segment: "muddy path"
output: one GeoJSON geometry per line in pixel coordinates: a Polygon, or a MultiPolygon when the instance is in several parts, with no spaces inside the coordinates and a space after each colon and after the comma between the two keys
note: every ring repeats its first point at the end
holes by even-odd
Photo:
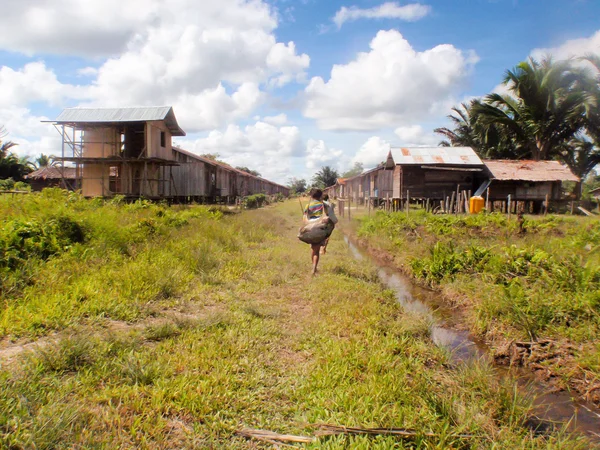
{"type": "Polygon", "coordinates": [[[600,410],[590,402],[581,401],[575,394],[565,391],[559,391],[547,384],[539,381],[530,370],[522,367],[508,367],[495,364],[491,349],[486,344],[469,333],[461,322],[464,318],[460,312],[447,307],[440,295],[433,291],[422,288],[416,285],[405,275],[381,259],[370,256],[368,249],[347,235],[344,239],[354,259],[369,261],[376,266],[380,281],[395,294],[396,298],[404,309],[424,316],[430,325],[430,337],[436,345],[448,349],[451,354],[451,360],[457,364],[464,364],[475,359],[494,366],[497,376],[501,378],[509,377],[516,380],[519,387],[523,392],[533,398],[534,410],[535,415],[528,425],[536,431],[541,433],[558,425],[567,424],[569,430],[587,435],[593,441],[600,444],[600,410]]]}

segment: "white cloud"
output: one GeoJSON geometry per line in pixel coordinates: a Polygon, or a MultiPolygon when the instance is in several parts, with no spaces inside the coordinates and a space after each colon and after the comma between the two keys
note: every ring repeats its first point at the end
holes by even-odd
{"type": "Polygon", "coordinates": [[[342,7],[334,16],[333,21],[339,30],[345,22],[354,21],[360,19],[378,19],[383,18],[394,19],[398,19],[406,21],[416,21],[428,15],[431,11],[431,7],[427,5],[423,5],[418,3],[414,3],[401,6],[396,2],[387,2],[378,6],[366,9],[362,9],[355,6],[349,7],[342,7]]]}
{"type": "Polygon", "coordinates": [[[454,96],[466,79],[478,57],[472,52],[464,52],[446,43],[422,52],[415,51],[397,30],[378,32],[370,44],[371,51],[357,54],[356,59],[345,65],[334,65],[328,82],[319,77],[313,77],[305,90],[304,116],[316,119],[319,128],[334,130],[371,130],[394,125],[400,122],[413,124],[447,109],[455,100],[454,96]]]}
{"type": "Polygon", "coordinates": [[[263,118],[263,122],[265,122],[272,125],[279,126],[283,125],[287,123],[287,116],[284,112],[274,116],[268,116],[263,118]]]}
{"type": "Polygon", "coordinates": [[[600,55],[600,30],[590,37],[570,40],[557,47],[551,48],[538,48],[531,51],[531,56],[536,59],[540,59],[547,55],[552,55],[553,58],[558,60],[567,59],[574,57],[579,57],[584,56],[589,53],[600,55]]]}
{"type": "MultiPolygon", "coordinates": [[[[189,132],[218,128],[224,123],[231,122],[246,117],[251,114],[262,101],[263,95],[257,85],[253,83],[243,83],[232,95],[228,94],[221,83],[214,89],[207,89],[197,94],[191,95],[180,94],[172,103],[179,122],[183,129],[189,132]]],[[[107,102],[106,107],[112,104],[107,102]]]]}
{"type": "Polygon", "coordinates": [[[58,155],[61,150],[61,140],[60,136],[53,127],[48,124],[41,123],[42,120],[48,120],[45,116],[34,116],[28,108],[18,107],[13,108],[0,108],[0,125],[4,126],[9,133],[3,140],[16,142],[18,145],[10,149],[10,151],[20,156],[36,156],[40,153],[58,155]]]}
{"type": "MultiPolygon", "coordinates": [[[[39,103],[55,107],[80,106],[106,106],[173,105],[180,124],[188,132],[213,130],[252,116],[267,96],[263,88],[276,88],[293,81],[304,82],[310,59],[307,54],[298,53],[294,42],[278,43],[274,33],[278,24],[276,11],[267,2],[260,0],[222,0],[218,2],[139,0],[123,2],[115,0],[90,0],[82,3],[74,0],[7,0],[0,49],[30,54],[47,53],[98,57],[97,63],[76,70],[75,74],[92,80],[88,85],[75,85],[64,83],[42,62],[34,62],[20,68],[0,67],[0,105],[7,110],[15,111],[39,103]]],[[[274,124],[282,125],[284,116],[273,118],[274,124]]],[[[20,120],[28,122],[30,116],[23,115],[20,120]]],[[[25,140],[29,136],[14,135],[25,140]]],[[[13,123],[14,134],[19,126],[13,123]]]]}
{"type": "Polygon", "coordinates": [[[33,102],[43,102],[53,106],[59,105],[69,98],[83,98],[86,94],[86,88],[61,83],[57,78],[54,72],[46,68],[44,62],[34,62],[26,64],[23,68],[16,70],[6,66],[0,66],[0,105],[7,107],[24,107],[33,102]]]}
{"type": "Polygon", "coordinates": [[[265,177],[274,181],[284,182],[289,176],[292,157],[298,157],[303,155],[303,149],[300,131],[297,126],[275,126],[265,122],[260,121],[242,128],[237,125],[229,125],[224,131],[214,130],[209,133],[207,137],[198,139],[194,141],[186,140],[181,140],[181,146],[198,154],[209,153],[219,153],[221,159],[234,166],[245,166],[258,171],[265,177]]]}
{"type": "Polygon", "coordinates": [[[352,162],[361,162],[364,166],[366,168],[374,167],[386,160],[388,153],[390,150],[390,143],[383,139],[377,136],[373,136],[368,139],[360,148],[352,159],[352,162]]]}
{"type": "Polygon", "coordinates": [[[328,147],[323,140],[308,139],[306,147],[306,167],[311,170],[315,170],[320,168],[323,166],[333,166],[335,169],[346,165],[343,151],[338,149],[328,147]]]}
{"type": "Polygon", "coordinates": [[[436,137],[432,131],[425,131],[421,125],[412,125],[410,126],[402,126],[395,129],[394,132],[399,138],[399,144],[403,146],[437,146],[441,138],[436,137]]]}
{"type": "Polygon", "coordinates": [[[141,26],[152,20],[158,20],[157,10],[160,3],[156,0],[113,0],[91,1],[65,0],[4,0],[2,7],[3,18],[0,36],[0,48],[29,54],[42,53],[76,54],[86,56],[105,55],[117,52],[124,49],[128,41],[134,36],[141,26]]]}

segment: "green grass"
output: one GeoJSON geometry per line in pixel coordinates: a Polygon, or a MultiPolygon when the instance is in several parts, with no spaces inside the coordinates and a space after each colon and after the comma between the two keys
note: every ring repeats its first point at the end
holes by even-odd
{"type": "Polygon", "coordinates": [[[563,216],[525,217],[524,232],[520,232],[517,221],[500,214],[485,214],[461,216],[428,214],[423,211],[412,211],[408,217],[405,213],[382,213],[362,218],[358,233],[374,246],[393,254],[397,264],[423,283],[442,291],[446,299],[465,309],[473,331],[491,340],[529,340],[552,339],[561,347],[565,358],[542,362],[569,383],[574,369],[599,383],[597,336],[600,331],[600,221],[590,218],[563,216]]]}
{"type": "Polygon", "coordinates": [[[337,231],[315,279],[310,276],[309,248],[295,238],[300,219],[296,202],[288,202],[266,209],[225,216],[197,207],[171,209],[158,205],[115,205],[75,198],[73,207],[63,206],[71,196],[55,193],[28,197],[29,205],[2,204],[10,210],[6,222],[26,216],[44,223],[46,215],[64,213],[86,229],[86,240],[47,257],[35,255],[25,267],[11,269],[4,280],[14,289],[3,296],[2,329],[6,338],[35,337],[56,330],[39,349],[0,363],[0,448],[271,448],[236,436],[235,431],[245,427],[266,429],[278,432],[313,435],[315,424],[326,423],[351,426],[400,427],[435,433],[437,437],[407,440],[342,436],[324,438],[303,448],[327,449],[458,448],[589,448],[587,441],[560,432],[537,437],[525,425],[530,410],[529,400],[521,397],[510,380],[499,381],[486,363],[453,366],[447,353],[430,342],[425,319],[403,312],[393,295],[378,283],[373,266],[353,260],[337,231]]]}

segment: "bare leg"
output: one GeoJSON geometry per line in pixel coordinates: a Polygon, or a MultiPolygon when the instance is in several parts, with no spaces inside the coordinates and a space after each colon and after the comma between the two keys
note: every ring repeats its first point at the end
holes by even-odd
{"type": "Polygon", "coordinates": [[[313,268],[312,273],[314,276],[317,272],[317,268],[319,261],[319,256],[321,244],[315,244],[311,246],[311,259],[313,264],[313,268]]]}
{"type": "Polygon", "coordinates": [[[328,244],[330,237],[327,237],[323,243],[323,245],[321,251],[322,254],[326,254],[326,252],[328,244]]]}
{"type": "Polygon", "coordinates": [[[327,247],[329,240],[329,238],[327,238],[324,242],[322,248],[321,247],[321,252],[322,254],[326,254],[327,247]]]}

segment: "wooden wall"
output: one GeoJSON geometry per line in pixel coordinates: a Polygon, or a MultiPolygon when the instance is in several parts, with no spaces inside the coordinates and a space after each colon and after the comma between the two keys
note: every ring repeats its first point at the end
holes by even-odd
{"type": "Polygon", "coordinates": [[[490,200],[506,200],[509,194],[512,200],[545,200],[546,194],[552,200],[561,200],[561,185],[560,181],[534,182],[504,180],[493,180],[489,188],[489,192],[490,200]]]}
{"type": "Polygon", "coordinates": [[[407,165],[403,166],[397,165],[394,171],[394,198],[405,198],[408,190],[411,198],[419,198],[442,199],[457,190],[457,186],[460,186],[460,191],[464,190],[474,192],[481,184],[483,180],[483,172],[475,172],[460,170],[465,168],[461,167],[454,170],[425,169],[420,166],[407,165]]]}

